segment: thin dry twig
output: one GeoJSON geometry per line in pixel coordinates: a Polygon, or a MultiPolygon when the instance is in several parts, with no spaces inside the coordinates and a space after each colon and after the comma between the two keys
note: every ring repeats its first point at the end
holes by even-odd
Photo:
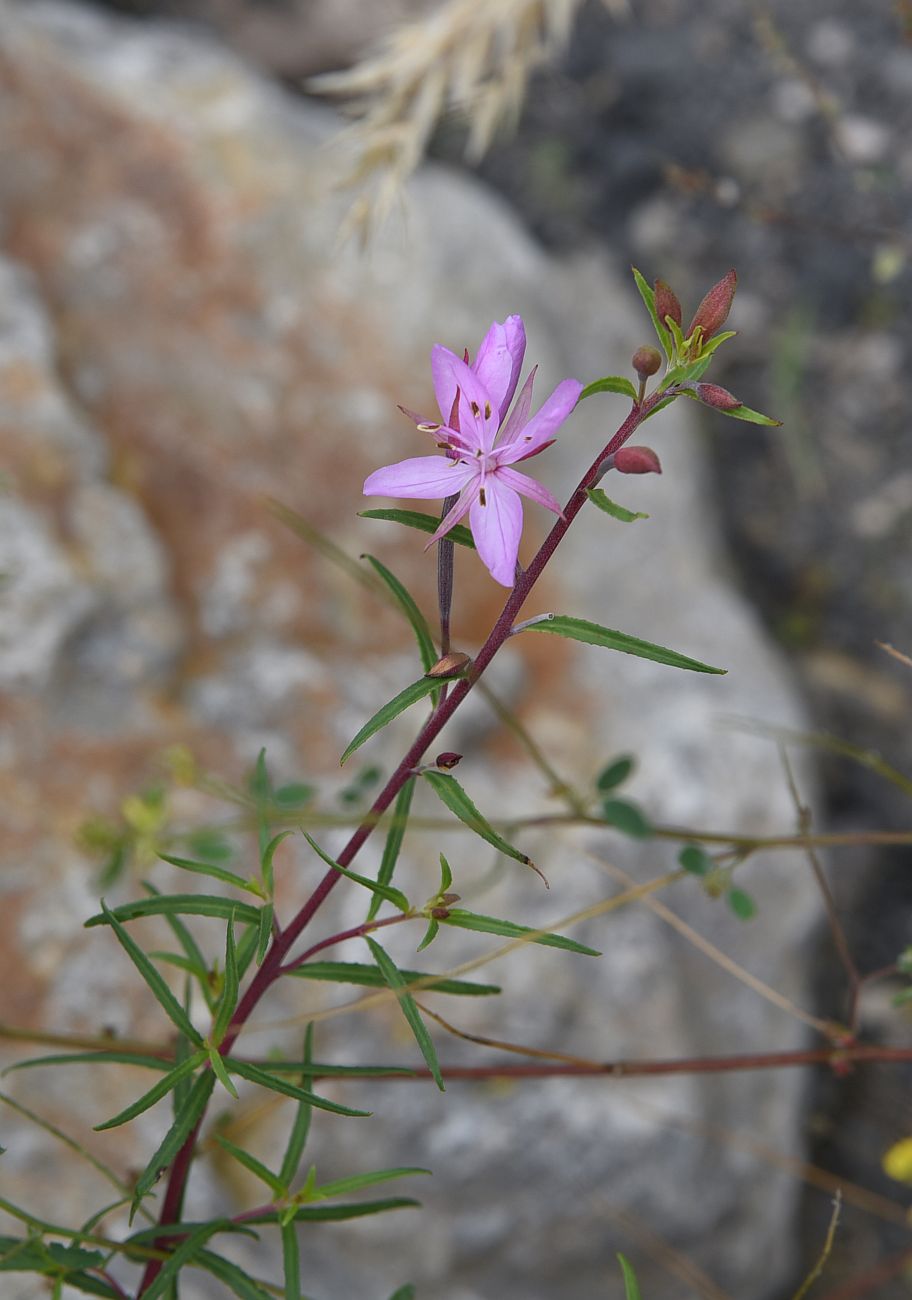
{"type": "Polygon", "coordinates": [[[841,1190],[837,1190],[833,1203],[833,1208],[827,1232],[821,1253],[812,1269],[794,1295],[792,1300],[803,1300],[813,1284],[820,1276],[832,1251],[841,1210],[842,1196],[841,1190]]]}

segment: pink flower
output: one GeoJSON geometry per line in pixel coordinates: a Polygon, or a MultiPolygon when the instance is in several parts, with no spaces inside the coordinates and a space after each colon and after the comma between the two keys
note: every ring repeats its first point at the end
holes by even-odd
{"type": "Polygon", "coordinates": [[[442,423],[427,421],[407,411],[421,431],[431,434],[445,455],[411,458],[375,471],[364,482],[364,494],[409,498],[440,499],[459,494],[431,541],[441,538],[468,513],[478,553],[496,581],[512,588],[522,527],[521,495],[528,497],[560,515],[561,505],[545,487],[512,467],[550,446],[557,431],[575,407],[583,386],[573,379],[563,380],[530,420],[534,370],[530,374],[508,418],[507,413],[516,390],[525,350],[525,333],[522,319],[517,314],[491,326],[472,365],[440,345],[432,350],[432,375],[442,423]]]}

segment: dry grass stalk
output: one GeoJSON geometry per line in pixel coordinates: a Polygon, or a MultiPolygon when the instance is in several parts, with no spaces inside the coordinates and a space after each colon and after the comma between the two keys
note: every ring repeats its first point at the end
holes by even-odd
{"type": "MultiPolygon", "coordinates": [[[[389,214],[406,180],[422,159],[435,126],[450,111],[464,116],[468,126],[466,157],[475,162],[485,153],[498,129],[516,126],[531,73],[565,49],[581,0],[449,0],[438,10],[395,31],[376,55],[345,71],[320,76],[309,81],[310,90],[349,100],[361,119],[335,143],[349,149],[352,160],[341,184],[365,187],[348,216],[344,235],[357,233],[362,239],[389,214]]],[[[602,0],[616,16],[626,12],[628,0],[602,0]]]]}

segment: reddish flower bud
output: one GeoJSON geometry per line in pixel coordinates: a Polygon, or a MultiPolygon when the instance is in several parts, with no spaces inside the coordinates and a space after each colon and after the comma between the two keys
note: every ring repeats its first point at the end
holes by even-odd
{"type": "Polygon", "coordinates": [[[641,379],[645,379],[657,373],[662,365],[662,354],[654,347],[646,345],[638,348],[632,356],[632,368],[641,379]]]}
{"type": "Polygon", "coordinates": [[[435,760],[435,766],[440,769],[449,770],[456,767],[461,760],[463,756],[455,752],[447,751],[438,755],[435,760]]]}
{"type": "Polygon", "coordinates": [[[700,401],[717,409],[725,411],[730,411],[738,408],[744,404],[729,391],[718,385],[707,383],[698,383],[693,387],[696,395],[700,401]]]}
{"type": "Polygon", "coordinates": [[[685,337],[690,337],[697,326],[702,328],[703,339],[707,339],[717,333],[728,317],[737,285],[737,274],[733,268],[710,289],[699,305],[685,337]]]}
{"type": "Polygon", "coordinates": [[[614,466],[620,473],[631,474],[662,473],[661,467],[658,456],[652,449],[644,446],[624,446],[616,452],[614,458],[614,466]]]}
{"type": "Polygon", "coordinates": [[[677,297],[668,285],[663,280],[656,280],[655,285],[655,305],[656,313],[661,323],[665,324],[666,318],[670,317],[680,328],[682,321],[682,310],[681,305],[677,297]]]}

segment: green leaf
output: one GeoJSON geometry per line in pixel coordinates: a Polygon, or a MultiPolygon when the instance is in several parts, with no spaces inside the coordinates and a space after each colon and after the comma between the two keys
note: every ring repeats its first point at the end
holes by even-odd
{"type": "MultiPolygon", "coordinates": [[[[442,924],[455,926],[459,928],[511,938],[518,938],[536,933],[532,927],[523,926],[516,923],[470,912],[463,909],[454,908],[449,910],[448,917],[440,919],[442,924]]],[[[560,935],[548,933],[535,936],[531,941],[541,945],[562,949],[584,955],[597,957],[602,955],[599,951],[560,935]]]]}
{"type": "Polygon", "coordinates": [[[226,1067],[224,1059],[219,1052],[217,1047],[210,1045],[208,1049],[208,1057],[211,1068],[215,1076],[225,1089],[235,1100],[239,1100],[239,1095],[226,1067]]]}
{"type": "Polygon", "coordinates": [[[196,1052],[174,1067],[150,1089],[137,1100],[109,1120],[94,1127],[97,1132],[117,1127],[131,1120],[148,1109],[165,1096],[183,1079],[192,1074],[206,1058],[205,1052],[196,1052]]]}
{"type": "MultiPolygon", "coordinates": [[[[181,1033],[198,1046],[202,1044],[202,1039],[190,1020],[187,1014],[149,958],[130,936],[118,919],[101,901],[103,919],[112,927],[118,941],[167,1015],[181,1033]]],[[[152,902],[161,901],[152,899],[143,901],[152,902]]]]}
{"type": "Polygon", "coordinates": [[[210,1237],[220,1230],[219,1221],[199,1225],[171,1253],[153,1282],[143,1292],[143,1300],[159,1300],[183,1268],[191,1263],[210,1237]]]}
{"type": "Polygon", "coordinates": [[[240,940],[237,945],[237,964],[239,980],[243,979],[257,952],[261,937],[263,921],[263,911],[272,905],[266,905],[266,908],[258,909],[256,925],[246,925],[240,940]]]}
{"type": "MultiPolygon", "coordinates": [[[[393,521],[429,534],[435,533],[440,524],[440,518],[423,512],[396,508],[374,508],[359,512],[359,517],[393,521]]],[[[475,549],[475,544],[469,529],[462,525],[456,525],[446,533],[449,540],[470,549],[475,549]]]]}
{"type": "Polygon", "coordinates": [[[311,801],[316,793],[315,787],[304,783],[295,782],[281,786],[274,791],[273,796],[275,804],[281,808],[291,810],[301,808],[311,801]]]}
{"type": "Polygon", "coordinates": [[[421,1167],[398,1167],[351,1176],[322,1185],[315,1190],[314,1196],[321,1200],[347,1194],[388,1181],[416,1175],[430,1175],[431,1171],[421,1167]]]}
{"type": "Polygon", "coordinates": [[[401,1010],[412,1031],[431,1074],[440,1091],[445,1091],[433,1042],[413,998],[406,990],[407,982],[386,952],[375,940],[365,935],[365,940],[369,947],[374,958],[388,985],[396,994],[401,1010]]]}
{"type": "MultiPolygon", "coordinates": [[[[388,886],[392,879],[405,833],[410,812],[415,783],[414,778],[409,778],[401,788],[395,802],[391,822],[386,838],[377,880],[378,885],[388,886]]],[[[382,896],[376,892],[371,899],[366,920],[373,920],[378,912],[382,896]]]]}
{"type": "Polygon", "coordinates": [[[641,1295],[636,1276],[632,1267],[625,1257],[619,1253],[617,1257],[622,1270],[625,1288],[625,1296],[626,1300],[641,1300],[641,1295]]]}
{"type": "Polygon", "coordinates": [[[414,1286],[410,1284],[406,1284],[396,1290],[390,1298],[390,1300],[415,1300],[416,1294],[414,1286]]]}
{"type": "MultiPolygon", "coordinates": [[[[0,1272],[34,1272],[46,1275],[62,1272],[69,1275],[71,1271],[103,1266],[106,1257],[100,1251],[46,1242],[38,1238],[19,1238],[0,1235],[0,1272]]],[[[96,1294],[117,1294],[110,1291],[101,1291],[96,1294]]],[[[67,1276],[67,1281],[72,1283],[72,1278],[67,1276]]]]}
{"type": "Polygon", "coordinates": [[[267,951],[272,933],[274,914],[273,903],[267,903],[260,909],[260,919],[258,929],[256,947],[256,964],[261,965],[267,951]]]}
{"type": "Polygon", "coordinates": [[[587,489],[587,495],[590,501],[601,510],[612,517],[624,523],[630,523],[640,519],[647,519],[651,516],[644,512],[633,512],[621,506],[610,499],[602,489],[601,488],[587,489]]]}
{"type": "Polygon", "coordinates": [[[635,759],[630,755],[622,755],[607,765],[600,773],[596,781],[596,788],[603,793],[620,785],[631,775],[635,765],[635,759]]]}
{"type": "Polygon", "coordinates": [[[655,330],[666,356],[670,361],[672,354],[671,338],[664,323],[659,321],[658,315],[655,307],[655,294],[637,268],[631,267],[637,288],[652,320],[655,330]]]}
{"type": "Polygon", "coordinates": [[[618,376],[607,376],[588,384],[582,391],[578,400],[581,401],[593,395],[604,392],[617,393],[629,397],[635,404],[638,396],[637,391],[632,382],[627,378],[618,376]]]}
{"type": "MultiPolygon", "coordinates": [[[[279,1177],[286,1187],[290,1186],[297,1172],[309,1134],[312,1112],[311,1102],[301,1099],[298,1105],[280,1170],[279,1177]]],[[[308,1089],[314,1080],[308,1070],[308,1066],[312,1063],[313,1035],[314,1025],[310,1023],[305,1030],[303,1049],[303,1060],[300,1081],[302,1087],[308,1089]]]]}
{"type": "Polygon", "coordinates": [[[639,807],[630,801],[618,799],[609,799],[602,802],[602,815],[605,821],[632,838],[643,839],[649,838],[653,833],[652,825],[639,807]]]}
{"type": "Polygon", "coordinates": [[[368,1117],[371,1112],[350,1108],[321,1097],[311,1091],[300,1088],[251,1063],[234,1058],[228,1057],[225,1062],[232,1072],[269,1090],[301,1101],[305,1101],[318,1108],[337,1114],[352,1117],[368,1117]]]}
{"type": "Polygon", "coordinates": [[[726,898],[732,912],[740,919],[746,921],[751,919],[755,916],[757,909],[755,901],[751,895],[739,888],[733,887],[728,891],[726,898]]]}
{"type": "Polygon", "coordinates": [[[448,892],[453,881],[452,871],[448,862],[443,853],[441,851],[439,858],[441,873],[441,880],[438,895],[441,896],[448,892]]]}
{"type": "Polygon", "coordinates": [[[378,883],[342,866],[327,854],[306,831],[302,831],[309,844],[326,864],[347,878],[361,885],[379,898],[390,902],[402,912],[407,914],[410,910],[410,904],[403,892],[391,886],[378,883]]]}
{"type": "Polygon", "coordinates": [[[281,843],[293,833],[290,829],[280,832],[272,838],[266,846],[261,858],[261,872],[268,897],[272,897],[274,890],[274,875],[273,864],[275,852],[281,843]]]}
{"type": "Polygon", "coordinates": [[[172,1068],[174,1063],[166,1058],[115,1050],[89,1051],[77,1053],[60,1053],[16,1062],[8,1066],[2,1071],[3,1075],[24,1069],[49,1065],[57,1065],[109,1063],[126,1064],[166,1072],[172,1068]]]}
{"type": "Polygon", "coordinates": [[[427,948],[437,935],[439,931],[439,921],[431,917],[424,935],[418,946],[416,951],[420,952],[427,948]]]}
{"type": "Polygon", "coordinates": [[[671,666],[698,672],[723,675],[727,670],[713,667],[679,653],[657,645],[585,620],[563,615],[555,615],[553,619],[528,626],[522,630],[553,633],[587,643],[615,650],[671,666]]]}
{"type": "Polygon", "coordinates": [[[214,1133],[214,1140],[239,1163],[267,1185],[278,1196],[283,1196],[287,1190],[287,1183],[281,1178],[272,1173],[265,1165],[249,1152],[237,1146],[219,1133],[214,1133]]]}
{"type": "Polygon", "coordinates": [[[705,876],[716,869],[716,863],[701,847],[695,844],[683,846],[678,855],[678,862],[685,871],[700,877],[705,876]]]}
{"type": "Polygon", "coordinates": [[[722,415],[764,426],[777,427],[782,426],[782,421],[767,416],[746,406],[742,405],[731,410],[721,411],[722,415]]]}
{"type": "Polygon", "coordinates": [[[531,865],[531,859],[525,854],[516,849],[498,834],[482,815],[458,781],[452,775],[434,771],[424,771],[422,775],[447,808],[472,830],[502,853],[526,865],[531,865]]]}
{"type": "Polygon", "coordinates": [[[217,828],[202,828],[188,834],[183,841],[198,858],[216,862],[223,862],[229,860],[233,855],[233,848],[217,828]]]}
{"type": "Polygon", "coordinates": [[[186,895],[163,895],[134,901],[115,908],[106,915],[102,912],[84,922],[86,929],[108,923],[108,915],[122,922],[153,915],[172,917],[180,915],[199,915],[227,919],[233,915],[239,923],[258,924],[258,907],[222,896],[190,894],[186,895]]]}
{"type": "MultiPolygon", "coordinates": [[[[210,1011],[214,1009],[215,999],[210,985],[208,964],[193,936],[176,914],[166,913],[164,918],[186,954],[188,964],[187,969],[197,977],[202,994],[210,1011]]],[[[161,898],[160,891],[148,881],[144,881],[143,886],[154,898],[161,898]]]]}
{"type": "Polygon", "coordinates": [[[167,854],[159,853],[159,858],[169,864],[187,871],[207,876],[248,892],[258,892],[251,889],[250,882],[237,874],[208,862],[197,861],[167,854]]]}
{"type": "Polygon", "coordinates": [[[407,708],[440,687],[440,680],[426,677],[418,680],[407,687],[381,708],[359,731],[344,752],[340,760],[342,766],[353,752],[407,708]]]}
{"type": "Polygon", "coordinates": [[[184,1104],[175,1118],[164,1138],[135,1185],[130,1217],[131,1222],[142,1200],[152,1188],[159,1177],[172,1163],[181,1147],[202,1115],[215,1085],[215,1075],[209,1070],[205,1070],[197,1076],[184,1104]]]}
{"type": "Polygon", "coordinates": [[[719,346],[730,339],[736,336],[737,331],[729,330],[718,334],[704,344],[701,350],[701,359],[711,357],[719,346]]]}
{"type": "Polygon", "coordinates": [[[221,994],[210,1038],[212,1044],[216,1049],[223,1039],[237,1004],[239,988],[239,979],[234,934],[233,918],[230,918],[226,930],[226,948],[225,969],[221,994]]]}
{"type": "Polygon", "coordinates": [[[425,618],[410,593],[400,581],[389,569],[373,556],[368,554],[362,557],[368,561],[385,584],[404,613],[412,628],[417,641],[422,664],[426,672],[436,663],[439,658],[425,618]]]}
{"type": "Polygon", "coordinates": [[[291,1222],[280,1226],[283,1258],[284,1282],[285,1286],[284,1295],[286,1300],[300,1300],[301,1296],[300,1281],[300,1260],[298,1236],[295,1224],[291,1222]]]}
{"type": "MultiPolygon", "coordinates": [[[[345,962],[308,962],[287,973],[296,977],[301,978],[371,987],[384,987],[386,982],[376,966],[345,962]]],[[[501,993],[500,987],[492,984],[481,984],[443,977],[439,978],[431,973],[401,969],[401,973],[408,983],[430,980],[424,987],[431,991],[460,996],[489,996],[501,993]]]]}
{"type": "MultiPolygon", "coordinates": [[[[303,1205],[296,1209],[293,1218],[290,1222],[318,1222],[343,1221],[404,1208],[418,1208],[420,1203],[411,1198],[391,1198],[385,1200],[335,1205],[323,1203],[303,1205]]],[[[245,1222],[252,1224],[279,1223],[282,1211],[265,1209],[260,1213],[245,1217],[245,1222]]]]}
{"type": "Polygon", "coordinates": [[[193,1263],[221,1281],[241,1300],[274,1300],[272,1293],[250,1278],[246,1271],[235,1264],[207,1250],[202,1250],[196,1256],[193,1263]]]}

